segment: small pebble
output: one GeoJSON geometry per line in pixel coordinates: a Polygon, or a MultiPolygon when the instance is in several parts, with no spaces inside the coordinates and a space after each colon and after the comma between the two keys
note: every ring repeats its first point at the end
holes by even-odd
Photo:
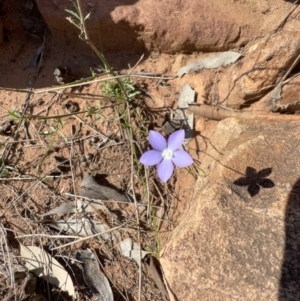
{"type": "Polygon", "coordinates": [[[80,166],[81,164],[81,167],[85,168],[88,167],[88,162],[84,161],[86,162],[81,162],[80,166]]]}
{"type": "Polygon", "coordinates": [[[81,155],[83,156],[80,156],[79,161],[82,163],[87,161],[85,160],[87,160],[85,155],[81,155]]]}
{"type": "Polygon", "coordinates": [[[94,144],[98,142],[98,137],[91,137],[91,139],[90,139],[93,144],[94,142],[94,144]]]}
{"type": "Polygon", "coordinates": [[[68,101],[64,106],[69,113],[74,113],[80,111],[80,107],[79,107],[78,103],[70,101],[68,101]]]}
{"type": "Polygon", "coordinates": [[[94,157],[93,154],[90,153],[85,156],[87,161],[91,161],[93,158],[94,157]]]}

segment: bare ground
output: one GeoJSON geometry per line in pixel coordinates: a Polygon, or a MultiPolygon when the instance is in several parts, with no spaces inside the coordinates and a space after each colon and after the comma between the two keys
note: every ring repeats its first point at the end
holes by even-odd
{"type": "MultiPolygon", "coordinates": [[[[156,177],[154,169],[146,170],[146,187],[141,177],[144,171],[142,166],[138,166],[132,153],[132,143],[124,126],[124,114],[128,116],[134,139],[137,143],[136,152],[137,158],[148,148],[147,131],[151,129],[158,130],[176,105],[181,85],[161,78],[161,74],[170,75],[176,57],[151,53],[135,68],[134,72],[157,73],[153,76],[135,77],[136,89],[142,93],[124,111],[114,98],[104,96],[99,82],[68,88],[64,87],[54,91],[48,91],[55,84],[53,72],[57,66],[68,66],[75,75],[85,73],[91,75],[89,67],[98,67],[99,61],[83,44],[81,53],[66,53],[66,48],[52,43],[50,39],[46,41],[45,51],[39,64],[35,67],[24,68],[35,54],[40,42],[29,37],[20,24],[18,7],[14,5],[3,8],[3,19],[14,13],[16,18],[11,20],[5,31],[5,40],[1,47],[1,71],[0,86],[11,90],[0,89],[0,116],[1,128],[0,142],[1,168],[0,185],[1,253],[3,257],[1,289],[0,293],[2,300],[37,300],[43,296],[44,300],[69,300],[66,294],[51,288],[39,280],[32,293],[26,294],[24,276],[11,282],[12,272],[8,268],[22,269],[24,262],[20,257],[19,244],[39,246],[56,258],[70,274],[80,300],[97,300],[84,282],[76,257],[80,250],[90,248],[97,254],[103,271],[109,280],[116,300],[165,300],[151,275],[146,258],[143,262],[140,271],[136,262],[120,255],[115,241],[103,241],[97,237],[76,243],[76,239],[62,235],[48,226],[49,221],[72,218],[72,214],[43,216],[46,212],[74,199],[70,194],[77,195],[84,174],[89,173],[96,176],[98,183],[115,189],[122,194],[128,192],[135,195],[137,204],[141,204],[138,209],[135,205],[106,204],[108,211],[104,213],[97,210],[87,216],[98,221],[110,228],[118,226],[122,239],[128,237],[139,243],[142,249],[150,251],[154,254],[160,251],[155,233],[157,226],[159,233],[159,242],[162,248],[172,233],[192,197],[195,178],[186,170],[176,170],[175,175],[166,185],[161,184],[156,177]],[[35,94],[20,92],[25,88],[42,89],[46,91],[35,94]],[[69,241],[75,244],[64,247],[69,241]],[[151,197],[146,197],[148,189],[151,197]]],[[[116,70],[129,72],[128,65],[133,66],[142,54],[117,54],[108,54],[107,57],[116,70]]],[[[199,152],[195,140],[190,142],[190,152],[197,161],[199,152]]]]}

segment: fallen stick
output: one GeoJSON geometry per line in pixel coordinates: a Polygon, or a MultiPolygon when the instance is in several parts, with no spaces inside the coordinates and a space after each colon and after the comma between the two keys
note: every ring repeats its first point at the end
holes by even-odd
{"type": "Polygon", "coordinates": [[[240,111],[236,111],[229,109],[222,108],[217,106],[211,106],[203,104],[200,105],[190,105],[188,111],[198,116],[205,118],[216,120],[222,120],[226,118],[230,118],[249,119],[254,120],[277,121],[300,121],[300,115],[286,115],[275,113],[261,113],[257,112],[253,113],[240,111]]]}

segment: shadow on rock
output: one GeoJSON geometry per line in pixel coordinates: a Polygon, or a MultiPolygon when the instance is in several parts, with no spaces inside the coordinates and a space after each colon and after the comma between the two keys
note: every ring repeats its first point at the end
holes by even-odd
{"type": "MultiPolygon", "coordinates": [[[[30,87],[35,88],[47,87],[57,83],[54,79],[54,70],[58,67],[68,68],[73,76],[72,80],[83,78],[91,76],[91,70],[103,70],[103,64],[87,43],[79,38],[80,30],[65,18],[70,17],[77,21],[76,17],[65,9],[73,12],[77,10],[69,0],[63,0],[58,3],[51,0],[27,0],[26,5],[21,1],[12,2],[4,0],[2,4],[3,14],[1,18],[6,39],[1,45],[1,57],[0,68],[3,72],[0,81],[1,87],[24,88],[30,87]],[[38,21],[36,15],[39,15],[38,21]]],[[[130,8],[138,1],[134,0],[121,1],[117,0],[100,2],[95,0],[82,3],[83,12],[85,16],[91,13],[86,22],[86,27],[90,38],[98,49],[102,52],[113,68],[117,70],[135,65],[140,57],[137,53],[148,55],[143,40],[138,36],[141,29],[138,24],[131,24],[123,15],[123,10],[128,9],[132,14],[136,11],[130,8]]]]}
{"type": "Polygon", "coordinates": [[[272,188],[275,186],[274,182],[270,179],[266,178],[272,173],[272,168],[266,168],[261,170],[257,172],[258,171],[254,168],[247,166],[246,171],[245,177],[242,177],[234,181],[234,184],[238,186],[248,186],[247,190],[251,197],[252,197],[258,194],[260,190],[260,188],[272,188]]]}
{"type": "Polygon", "coordinates": [[[278,300],[283,301],[289,301],[300,300],[300,178],[294,185],[291,192],[290,192],[285,214],[285,246],[283,262],[281,271],[281,275],[279,292],[279,296],[278,300]]]}
{"type": "MultiPolygon", "coordinates": [[[[82,12],[85,16],[90,15],[86,20],[86,27],[90,38],[97,47],[104,51],[110,51],[115,52],[127,50],[132,50],[137,51],[145,48],[143,42],[138,37],[138,33],[140,29],[138,24],[132,24],[128,19],[130,15],[133,18],[138,12],[132,6],[139,0],[119,0],[101,1],[91,0],[87,2],[82,1],[82,12]]],[[[53,35],[63,35],[70,41],[78,42],[78,29],[67,21],[66,17],[74,16],[69,14],[66,10],[75,12],[77,10],[71,2],[67,0],[61,0],[59,4],[55,4],[52,0],[36,0],[39,9],[44,18],[46,23],[53,35]]]]}

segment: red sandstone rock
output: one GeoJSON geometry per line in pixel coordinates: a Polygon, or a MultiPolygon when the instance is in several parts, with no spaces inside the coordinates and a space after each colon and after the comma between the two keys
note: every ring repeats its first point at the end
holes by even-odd
{"type": "Polygon", "coordinates": [[[230,107],[239,107],[246,104],[250,104],[257,101],[278,83],[281,78],[290,67],[300,53],[300,31],[296,30],[284,30],[272,35],[268,35],[253,42],[249,49],[244,55],[244,59],[229,67],[222,76],[218,84],[219,102],[230,107]]]}
{"type": "MultiPolygon", "coordinates": [[[[273,30],[283,18],[282,13],[293,4],[279,0],[270,1],[253,1],[245,3],[239,1],[221,0],[212,1],[208,0],[167,0],[163,1],[157,0],[107,0],[100,1],[90,0],[82,1],[85,14],[92,12],[87,24],[92,40],[106,50],[114,51],[127,50],[153,50],[165,52],[194,51],[212,51],[228,49],[232,47],[244,45],[254,37],[273,30]]],[[[36,0],[39,8],[54,36],[61,35],[71,41],[78,38],[78,30],[67,22],[65,8],[74,9],[70,1],[66,0],[36,0]]]]}
{"type": "Polygon", "coordinates": [[[193,199],[181,224],[173,231],[160,260],[169,289],[178,301],[213,300],[229,301],[233,300],[254,301],[277,300],[299,300],[300,294],[299,274],[300,270],[299,250],[300,246],[299,232],[300,226],[300,205],[299,201],[300,189],[299,177],[300,163],[298,159],[300,130],[298,122],[269,122],[229,119],[220,122],[210,140],[210,144],[206,151],[208,155],[200,166],[208,176],[198,178],[193,199]]]}

